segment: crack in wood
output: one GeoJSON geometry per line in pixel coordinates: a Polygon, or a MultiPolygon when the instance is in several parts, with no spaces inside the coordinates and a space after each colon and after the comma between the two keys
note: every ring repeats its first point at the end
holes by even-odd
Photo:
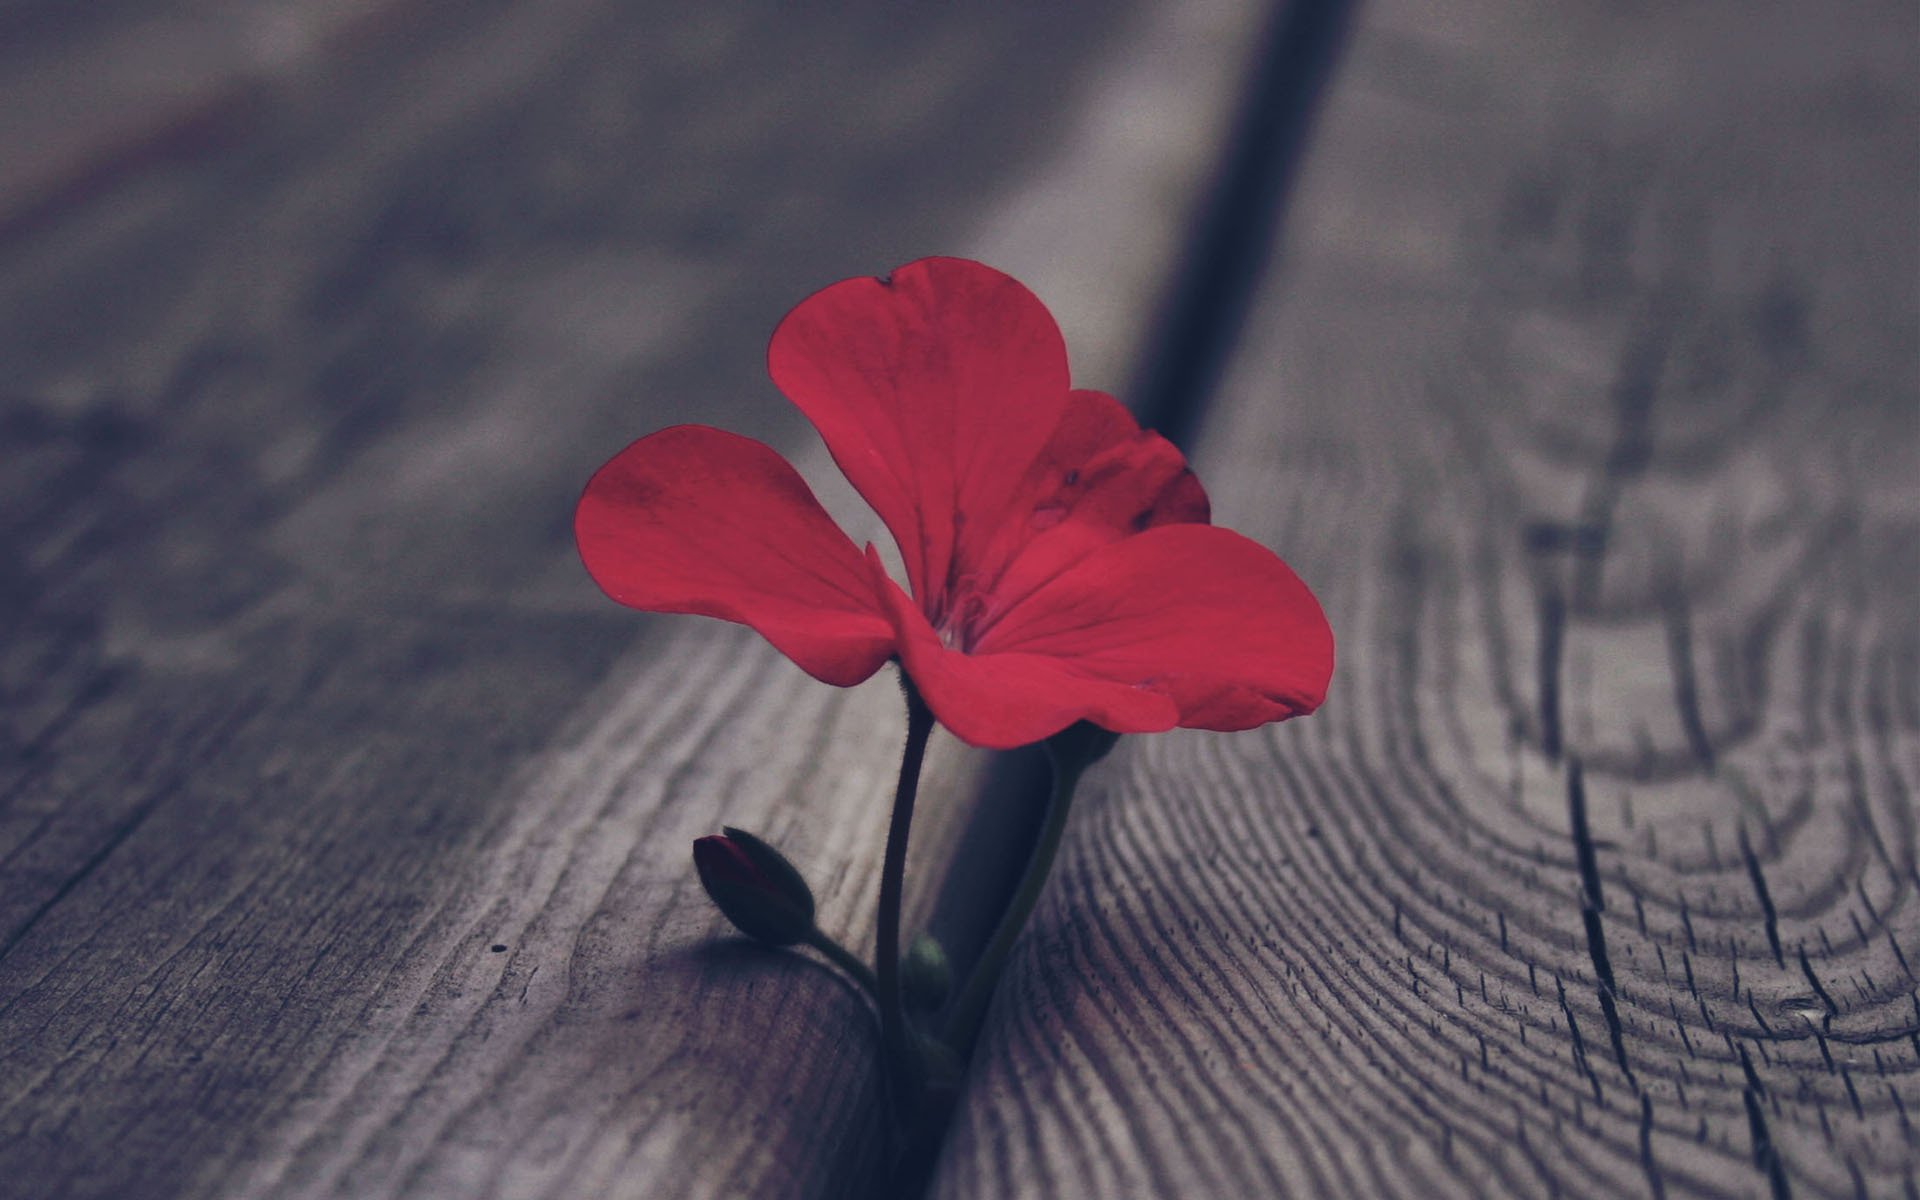
{"type": "Polygon", "coordinates": [[[1637,1092],[1640,1088],[1628,1060],[1622,1023],[1616,1004],[1617,987],[1607,947],[1602,917],[1605,907],[1596,849],[1589,824],[1582,763],[1577,756],[1567,761],[1566,780],[1570,817],[1570,829],[1581,881],[1581,912],[1589,957],[1594,968],[1597,985],[1596,994],[1616,1062],[1631,1088],[1637,1092]]]}
{"type": "Polygon", "coordinates": [[[1803,945],[1798,950],[1798,960],[1803,974],[1814,993],[1826,1010],[1826,1023],[1830,1023],[1833,1017],[1839,1016],[1840,1008],[1816,975],[1803,945]]]}
{"type": "MultiPolygon", "coordinates": [[[[122,847],[186,782],[188,767],[183,763],[174,773],[152,788],[109,827],[94,850],[60,881],[58,886],[16,926],[0,944],[0,964],[17,949],[40,922],[66,900],[122,847]]],[[[201,749],[202,755],[213,753],[234,735],[250,714],[243,708],[229,711],[215,726],[201,749]]],[[[10,998],[0,1009],[0,1017],[4,1016],[23,998],[23,993],[10,998]]]]}
{"type": "Polygon", "coordinates": [[[1690,608],[1685,591],[1677,579],[1677,569],[1671,569],[1669,581],[1662,589],[1662,606],[1665,612],[1669,658],[1671,662],[1675,704],[1686,739],[1703,770],[1711,775],[1715,764],[1715,751],[1712,740],[1706,729],[1700,706],[1700,696],[1693,654],[1690,608]]]}
{"type": "MultiPolygon", "coordinates": [[[[1319,100],[1332,78],[1353,10],[1351,0],[1275,0],[1213,182],[1203,198],[1185,252],[1126,395],[1140,421],[1183,449],[1189,446],[1204,417],[1250,312],[1285,214],[1295,175],[1305,153],[1319,100]]],[[[919,1194],[926,1189],[945,1134],[945,1113],[912,1134],[912,1148],[882,1185],[892,1195],[919,1194]]],[[[1044,762],[1023,770],[1009,766],[990,776],[1000,787],[1043,798],[1048,785],[1044,762]]],[[[1010,856],[1023,861],[1038,824],[1018,833],[1010,856]]]]}
{"type": "Polygon", "coordinates": [[[1748,1121],[1752,1163],[1767,1178],[1774,1200],[1791,1200],[1791,1191],[1782,1160],[1772,1138],[1766,1115],[1760,1102],[1767,1094],[1744,1047],[1739,1047],[1739,1059],[1746,1082],[1741,1094],[1748,1121]]]}
{"type": "Polygon", "coordinates": [[[1320,99],[1331,81],[1355,9],[1351,0],[1275,0],[1255,63],[1213,182],[1202,201],[1184,257],[1127,394],[1139,419],[1182,448],[1189,448],[1242,332],[1287,213],[1294,182],[1309,143],[1320,99]]]}
{"type": "Polygon", "coordinates": [[[1567,618],[1566,602],[1556,575],[1543,566],[1539,578],[1536,612],[1538,639],[1536,667],[1536,705],[1540,731],[1541,752],[1550,760],[1559,760],[1563,746],[1561,685],[1567,618]]]}
{"type": "Polygon", "coordinates": [[[1640,1097],[1641,1105],[1639,1127],[1639,1152],[1642,1169],[1647,1181],[1652,1200],[1664,1200],[1666,1193],[1664,1181],[1653,1153],[1652,1136],[1654,1125],[1651,1097],[1643,1092],[1640,1097]]]}
{"type": "Polygon", "coordinates": [[[1744,821],[1737,828],[1737,843],[1749,878],[1761,907],[1762,923],[1768,944],[1777,965],[1784,967],[1784,957],[1778,929],[1778,916],[1759,861],[1750,843],[1744,821]]]}
{"type": "Polygon", "coordinates": [[[1587,612],[1597,600],[1617,507],[1626,484],[1643,474],[1652,460],[1654,447],[1650,420],[1657,396],[1657,380],[1666,360],[1675,316],[1674,298],[1669,292],[1658,295],[1642,322],[1638,335],[1628,342],[1618,363],[1612,396],[1615,413],[1615,436],[1580,506],[1579,525],[1602,532],[1599,551],[1575,559],[1571,600],[1577,612],[1587,612]]]}

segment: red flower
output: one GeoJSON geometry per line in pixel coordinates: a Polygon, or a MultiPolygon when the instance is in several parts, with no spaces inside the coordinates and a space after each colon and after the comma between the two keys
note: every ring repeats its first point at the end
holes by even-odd
{"type": "Polygon", "coordinates": [[[1035,742],[1081,719],[1124,734],[1182,726],[1234,731],[1313,711],[1323,699],[1334,661],[1331,631],[1313,594],[1277,556],[1243,536],[1210,525],[1207,498],[1179,452],[1103,393],[1071,389],[1062,335],[1040,301],[1011,277],[972,261],[930,257],[881,278],[844,280],[804,300],[776,328],[768,353],[772,380],[811,420],[846,476],[889,526],[904,558],[912,598],[830,520],[798,473],[767,445],[706,426],[674,426],[634,442],[592,476],[576,510],[575,535],[587,570],[612,599],[639,609],[704,614],[750,625],[816,679],[850,687],[896,656],[939,720],[968,743],[999,748],[1035,742]]]}

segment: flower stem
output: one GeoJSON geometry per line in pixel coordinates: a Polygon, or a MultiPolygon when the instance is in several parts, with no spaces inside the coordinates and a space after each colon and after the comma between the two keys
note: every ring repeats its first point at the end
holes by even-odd
{"type": "Polygon", "coordinates": [[[1052,770],[1052,785],[1045,822],[1020,885],[1005,911],[993,937],[950,1010],[941,1030],[941,1041],[963,1057],[968,1054],[1009,957],[1040,896],[1058,850],[1077,783],[1091,759],[1064,749],[1054,741],[1047,743],[1052,770]]]}
{"type": "Polygon", "coordinates": [[[848,975],[878,1003],[879,989],[876,976],[864,961],[833,938],[816,927],[804,940],[848,975]]]}
{"type": "Polygon", "coordinates": [[[903,883],[909,832],[924,753],[934,721],[932,713],[904,672],[902,682],[907,704],[907,736],[884,856],[877,918],[876,989],[884,1050],[897,1080],[907,1085],[906,1096],[911,1094],[920,1052],[908,1035],[900,986],[900,926],[903,883]]]}

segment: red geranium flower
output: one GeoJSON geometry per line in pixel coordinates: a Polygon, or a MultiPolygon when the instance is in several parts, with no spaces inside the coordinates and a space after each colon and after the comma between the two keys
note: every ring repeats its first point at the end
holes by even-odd
{"type": "Polygon", "coordinates": [[[1209,524],[1208,500],[1177,448],[1139,425],[1110,395],[1071,388],[1062,334],[1036,296],[1007,275],[968,260],[929,257],[883,278],[847,279],[807,298],[778,325],[768,350],[771,378],[815,425],[839,467],[890,528],[904,559],[911,597],[830,520],[796,470],[765,444],[706,426],[677,425],[634,442],[592,476],[576,510],[576,540],[589,573],[613,600],[643,610],[704,614],[750,625],[813,677],[849,687],[897,657],[939,721],[973,745],[1003,748],[1035,742],[1083,719],[1122,734],[1188,727],[1235,731],[1313,711],[1323,699],[1333,665],[1332,633],[1314,596],[1279,558],[1252,540],[1209,524]]]}

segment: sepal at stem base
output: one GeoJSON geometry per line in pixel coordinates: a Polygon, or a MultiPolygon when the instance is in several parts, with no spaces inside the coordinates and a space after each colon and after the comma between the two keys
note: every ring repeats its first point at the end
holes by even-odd
{"type": "Polygon", "coordinates": [[[1084,720],[1075,723],[1046,739],[1044,744],[1049,754],[1058,762],[1074,764],[1081,768],[1089,766],[1105,757],[1117,743],[1121,735],[1084,720]]]}

